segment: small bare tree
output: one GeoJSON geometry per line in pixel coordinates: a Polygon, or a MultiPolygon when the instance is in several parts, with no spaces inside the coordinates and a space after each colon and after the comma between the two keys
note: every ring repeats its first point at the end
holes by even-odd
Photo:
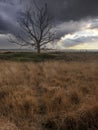
{"type": "Polygon", "coordinates": [[[46,46],[46,44],[54,41],[55,37],[55,32],[53,30],[52,20],[48,12],[47,4],[46,3],[43,7],[39,8],[35,2],[34,5],[35,8],[32,11],[32,8],[28,9],[19,16],[21,16],[18,20],[19,26],[20,24],[21,32],[20,34],[19,32],[14,34],[13,37],[10,37],[10,42],[12,42],[22,46],[31,46],[35,49],[36,49],[38,53],[40,53],[42,48],[46,46]]]}

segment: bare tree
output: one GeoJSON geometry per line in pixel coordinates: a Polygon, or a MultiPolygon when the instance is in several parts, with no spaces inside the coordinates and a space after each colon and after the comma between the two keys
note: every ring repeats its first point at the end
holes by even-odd
{"type": "Polygon", "coordinates": [[[18,22],[20,26],[22,31],[20,32],[22,33],[15,33],[13,37],[10,37],[10,42],[12,42],[22,46],[31,46],[35,49],[36,49],[38,53],[40,53],[42,48],[47,44],[54,41],[55,37],[55,32],[53,30],[52,20],[48,12],[47,4],[44,4],[44,6],[39,8],[35,2],[34,5],[35,8],[32,11],[32,8],[27,9],[25,12],[21,13],[21,17],[18,20],[18,22]]]}

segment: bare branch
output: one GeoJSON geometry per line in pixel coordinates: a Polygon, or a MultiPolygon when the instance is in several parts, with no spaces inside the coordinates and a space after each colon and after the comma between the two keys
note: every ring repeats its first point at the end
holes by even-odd
{"type": "Polygon", "coordinates": [[[53,32],[52,27],[53,27],[51,22],[51,18],[48,13],[47,4],[44,4],[44,6],[40,8],[39,7],[36,3],[35,0],[34,0],[35,10],[33,10],[30,8],[24,12],[20,14],[22,15],[21,16],[19,20],[18,21],[19,24],[21,29],[21,33],[15,34],[14,35],[15,38],[11,38],[10,41],[11,42],[15,43],[22,46],[26,46],[30,45],[35,48],[36,48],[38,53],[40,53],[41,47],[45,46],[48,43],[53,41],[55,37],[55,32],[53,32]]]}

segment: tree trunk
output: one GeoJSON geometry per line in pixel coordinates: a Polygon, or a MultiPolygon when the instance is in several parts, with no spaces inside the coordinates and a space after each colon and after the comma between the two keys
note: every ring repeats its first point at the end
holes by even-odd
{"type": "Polygon", "coordinates": [[[40,46],[38,42],[37,47],[37,53],[40,53],[40,46]]]}

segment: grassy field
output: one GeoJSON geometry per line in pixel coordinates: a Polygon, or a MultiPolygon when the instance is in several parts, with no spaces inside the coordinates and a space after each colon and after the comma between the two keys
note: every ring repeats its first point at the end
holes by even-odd
{"type": "Polygon", "coordinates": [[[98,130],[98,53],[78,53],[44,54],[38,55],[30,53],[6,53],[1,53],[0,56],[1,60],[0,61],[0,129],[5,130],[98,130]],[[34,61],[40,61],[38,62],[33,62],[34,61]],[[31,60],[32,62],[27,62],[31,60]],[[30,58],[30,60],[26,60],[30,58]],[[35,60],[31,58],[37,59],[35,60]]]}
{"type": "Polygon", "coordinates": [[[0,52],[0,60],[16,61],[18,62],[19,61],[23,62],[21,61],[33,62],[31,61],[35,62],[39,62],[53,60],[57,60],[72,61],[80,61],[78,62],[85,61],[92,61],[97,60],[98,56],[98,52],[51,52],[38,54],[31,52],[8,52],[4,51],[6,52],[0,52]]]}

